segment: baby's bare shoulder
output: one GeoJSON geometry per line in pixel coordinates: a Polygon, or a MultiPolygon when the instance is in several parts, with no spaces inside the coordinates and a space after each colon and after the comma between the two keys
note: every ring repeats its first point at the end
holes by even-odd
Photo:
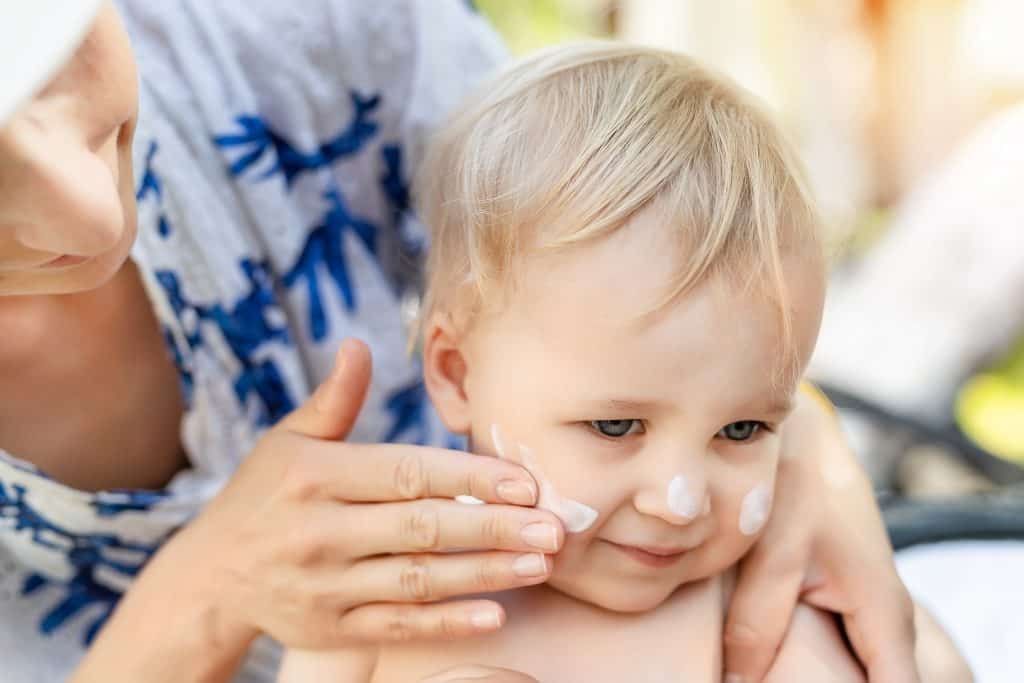
{"type": "Polygon", "coordinates": [[[805,681],[809,683],[868,683],[865,674],[845,643],[834,615],[806,605],[799,605],[794,612],[790,625],[771,670],[765,679],[765,683],[799,683],[805,681]]]}

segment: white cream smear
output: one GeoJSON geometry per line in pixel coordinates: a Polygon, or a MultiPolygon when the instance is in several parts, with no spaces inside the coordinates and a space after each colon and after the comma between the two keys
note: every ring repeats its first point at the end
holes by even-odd
{"type": "MultiPolygon", "coordinates": [[[[500,459],[505,459],[504,450],[497,424],[491,424],[491,437],[494,448],[497,454],[500,459]]],[[[486,502],[470,495],[459,495],[455,497],[455,501],[463,504],[474,505],[479,505],[484,504],[486,502]]]]}
{"type": "MultiPolygon", "coordinates": [[[[490,431],[491,439],[495,452],[499,458],[513,461],[527,469],[537,482],[539,488],[537,507],[551,512],[562,521],[568,533],[579,533],[591,527],[598,517],[598,511],[578,501],[559,495],[551,482],[545,477],[533,458],[530,449],[522,444],[518,444],[519,458],[510,457],[506,453],[498,424],[492,424],[490,431]]],[[[482,502],[471,496],[456,496],[456,501],[467,504],[478,504],[482,502]]]]}
{"type": "MultiPolygon", "coordinates": [[[[522,444],[518,444],[519,458],[511,458],[506,455],[498,424],[491,424],[491,438],[495,452],[499,458],[511,460],[521,465],[532,474],[539,486],[537,507],[552,512],[562,521],[568,533],[579,533],[589,528],[597,520],[598,512],[592,508],[580,502],[560,495],[551,483],[544,475],[533,459],[530,449],[522,444]]],[[[459,495],[454,498],[458,503],[475,505],[484,504],[484,501],[469,495],[459,495]]]]}
{"type": "MultiPolygon", "coordinates": [[[[667,489],[667,506],[674,514],[687,519],[695,518],[701,510],[701,503],[690,489],[686,477],[682,475],[676,475],[669,483],[667,489]]],[[[709,505],[709,500],[706,496],[703,502],[706,515],[709,505]]]]}
{"type": "Polygon", "coordinates": [[[767,483],[760,483],[748,492],[742,501],[739,519],[739,530],[746,535],[753,535],[760,531],[768,519],[772,503],[772,490],[767,483]]]}
{"type": "Polygon", "coordinates": [[[521,463],[534,477],[539,486],[537,507],[552,512],[562,521],[568,533],[580,533],[591,527],[598,517],[598,511],[578,501],[559,495],[550,481],[546,478],[533,460],[531,451],[524,444],[519,444],[521,463]]]}

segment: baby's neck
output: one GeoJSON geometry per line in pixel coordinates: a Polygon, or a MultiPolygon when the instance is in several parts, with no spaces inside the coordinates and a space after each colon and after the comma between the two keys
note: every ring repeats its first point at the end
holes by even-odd
{"type": "MultiPolygon", "coordinates": [[[[648,680],[658,680],[656,672],[665,672],[667,680],[717,681],[721,670],[721,637],[725,608],[722,576],[684,585],[654,609],[636,613],[615,612],[576,598],[548,586],[531,587],[500,594],[497,598],[506,609],[508,620],[500,638],[515,651],[524,655],[530,670],[558,673],[560,659],[575,659],[577,667],[594,668],[589,672],[574,668],[572,680],[636,680],[627,676],[630,666],[643,667],[648,680]]],[[[549,680],[569,680],[555,676],[549,680]]]]}

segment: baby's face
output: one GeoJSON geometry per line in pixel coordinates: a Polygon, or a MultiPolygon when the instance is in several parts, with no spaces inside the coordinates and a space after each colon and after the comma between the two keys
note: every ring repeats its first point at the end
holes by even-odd
{"type": "MultiPolygon", "coordinates": [[[[568,534],[564,549],[556,558],[551,584],[565,593],[614,611],[637,611],[656,607],[683,583],[712,575],[730,566],[749,548],[768,515],[780,445],[779,431],[792,403],[795,386],[778,386],[780,359],[785,357],[776,310],[756,292],[741,292],[722,279],[711,278],[653,317],[638,317],[662,298],[678,261],[662,232],[641,216],[630,226],[598,242],[557,254],[537,256],[524,265],[522,284],[498,314],[479,318],[460,349],[467,368],[464,389],[474,451],[530,464],[548,502],[573,501],[562,511],[576,514],[575,524],[587,523],[587,506],[597,514],[588,528],[568,534]]],[[[820,323],[823,283],[819,261],[794,257],[784,263],[800,372],[810,354],[820,323]]]]}

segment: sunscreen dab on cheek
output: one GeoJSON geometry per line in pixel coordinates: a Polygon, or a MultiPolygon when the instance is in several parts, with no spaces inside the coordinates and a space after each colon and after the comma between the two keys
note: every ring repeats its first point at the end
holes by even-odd
{"type": "MultiPolygon", "coordinates": [[[[501,459],[505,459],[504,449],[498,425],[493,423],[490,429],[490,433],[493,447],[497,456],[501,459]]],[[[481,505],[486,502],[470,495],[463,494],[455,497],[455,501],[462,504],[471,505],[481,505]]]]}
{"type": "MultiPolygon", "coordinates": [[[[498,457],[509,460],[521,465],[531,473],[538,485],[538,508],[547,510],[557,516],[563,523],[568,533],[580,533],[591,527],[598,518],[598,511],[580,502],[563,496],[558,493],[551,481],[547,479],[535,461],[529,448],[523,444],[517,444],[518,458],[506,452],[500,428],[497,424],[492,424],[490,430],[492,444],[498,457]]],[[[460,502],[471,504],[468,496],[462,496],[460,502]]]]}
{"type": "Polygon", "coordinates": [[[749,491],[743,499],[741,506],[739,521],[739,530],[746,535],[753,535],[759,532],[768,520],[772,503],[772,488],[766,483],[762,482],[749,491]]]}
{"type": "Polygon", "coordinates": [[[549,480],[545,476],[533,459],[531,450],[523,444],[519,444],[521,463],[534,477],[537,481],[539,486],[538,507],[549,511],[556,515],[563,523],[568,533],[580,533],[591,527],[598,518],[598,511],[578,501],[560,495],[549,480]]]}

